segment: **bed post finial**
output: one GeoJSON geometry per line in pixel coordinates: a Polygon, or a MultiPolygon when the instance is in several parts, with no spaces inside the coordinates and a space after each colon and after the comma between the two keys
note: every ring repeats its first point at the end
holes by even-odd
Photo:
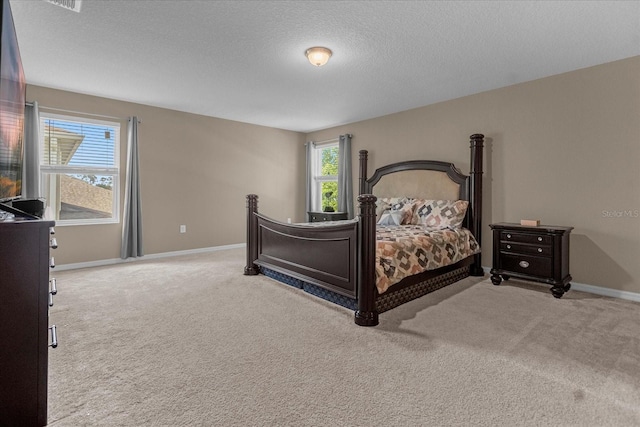
{"type": "Polygon", "coordinates": [[[357,290],[357,307],[354,320],[357,325],[364,326],[375,326],[379,323],[378,316],[378,312],[376,308],[376,276],[375,269],[376,247],[376,196],[369,194],[362,194],[358,196],[360,212],[359,231],[360,235],[359,242],[360,271],[358,279],[357,290]]]}
{"type": "MultiPolygon", "coordinates": [[[[471,153],[470,162],[471,166],[470,177],[470,230],[475,237],[479,244],[481,244],[482,226],[482,194],[483,160],[484,134],[474,134],[470,136],[470,145],[471,153]]],[[[484,276],[484,270],[482,269],[481,252],[474,256],[474,262],[471,266],[470,273],[473,276],[484,276]]]]}
{"type": "Polygon", "coordinates": [[[359,153],[359,194],[365,194],[366,191],[365,186],[367,177],[367,173],[368,151],[366,150],[360,150],[359,153]]]}
{"type": "Polygon", "coordinates": [[[247,260],[243,275],[255,275],[259,274],[259,269],[254,263],[257,259],[258,246],[257,237],[257,219],[255,215],[258,211],[257,207],[258,203],[258,196],[255,194],[250,194],[246,196],[247,202],[247,215],[246,252],[247,260]]]}

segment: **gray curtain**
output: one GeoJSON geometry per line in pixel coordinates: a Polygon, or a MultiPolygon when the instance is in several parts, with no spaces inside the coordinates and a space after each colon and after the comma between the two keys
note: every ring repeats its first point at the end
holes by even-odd
{"type": "Polygon", "coordinates": [[[26,199],[36,199],[41,197],[40,184],[39,153],[40,149],[39,142],[39,116],[38,103],[33,101],[33,105],[25,105],[25,118],[24,125],[25,129],[24,140],[24,157],[22,187],[22,196],[26,199]]]}
{"type": "Polygon", "coordinates": [[[308,222],[310,220],[308,212],[313,211],[313,202],[314,198],[315,188],[313,180],[313,155],[314,143],[310,141],[306,143],[306,190],[305,209],[308,222]]]}
{"type": "Polygon", "coordinates": [[[129,118],[128,125],[128,145],[124,210],[121,254],[121,258],[125,259],[129,257],[139,257],[144,255],[142,237],[142,219],[139,168],[138,143],[138,118],[134,116],[129,118]]]}
{"type": "Polygon", "coordinates": [[[352,181],[351,141],[352,135],[348,134],[339,136],[339,154],[338,177],[338,211],[347,213],[349,219],[354,218],[353,188],[352,181]]]}

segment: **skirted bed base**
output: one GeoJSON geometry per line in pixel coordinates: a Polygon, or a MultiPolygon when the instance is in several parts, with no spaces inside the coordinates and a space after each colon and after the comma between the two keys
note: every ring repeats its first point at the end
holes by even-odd
{"type": "Polygon", "coordinates": [[[470,136],[471,160],[471,173],[465,176],[451,163],[428,160],[414,160],[392,164],[377,169],[373,176],[367,180],[367,150],[360,151],[360,189],[358,218],[353,221],[340,221],[331,225],[316,227],[300,224],[285,224],[258,213],[258,196],[254,194],[247,195],[247,263],[244,271],[245,275],[264,275],[355,311],[354,320],[359,326],[376,326],[379,321],[379,314],[469,276],[484,276],[480,253],[465,258],[457,263],[404,278],[381,294],[376,287],[376,202],[378,198],[406,195],[418,198],[448,200],[467,200],[469,204],[463,226],[469,229],[479,243],[481,238],[483,134],[475,134],[470,136]]]}
{"type": "MultiPolygon", "coordinates": [[[[403,288],[392,289],[378,296],[375,301],[375,309],[379,314],[394,308],[470,276],[470,265],[459,266],[455,265],[449,271],[445,272],[440,271],[433,277],[429,278],[417,283],[409,285],[403,288]]],[[[286,274],[277,272],[265,267],[261,267],[260,272],[264,275],[280,282],[305,291],[308,293],[344,307],[351,310],[358,310],[358,301],[316,285],[304,281],[290,276],[286,274]]]]}

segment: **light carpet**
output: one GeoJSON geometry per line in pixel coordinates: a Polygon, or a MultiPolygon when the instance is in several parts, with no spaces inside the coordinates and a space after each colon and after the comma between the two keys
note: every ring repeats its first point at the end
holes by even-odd
{"type": "Polygon", "coordinates": [[[50,350],[49,387],[49,424],[54,426],[111,425],[134,426],[441,426],[445,425],[494,426],[640,426],[640,304],[571,291],[559,300],[552,297],[548,287],[511,280],[496,288],[486,279],[469,278],[380,315],[380,325],[371,329],[355,325],[350,311],[263,276],[243,276],[244,250],[231,250],[135,262],[112,266],[57,272],[58,291],[49,321],[58,325],[59,348],[50,350]]]}

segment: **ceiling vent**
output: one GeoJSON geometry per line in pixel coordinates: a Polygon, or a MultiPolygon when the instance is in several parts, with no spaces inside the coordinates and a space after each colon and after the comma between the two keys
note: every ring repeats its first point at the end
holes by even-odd
{"type": "Polygon", "coordinates": [[[64,8],[70,10],[77,12],[80,12],[81,4],[82,4],[82,0],[42,0],[44,1],[64,8]]]}

